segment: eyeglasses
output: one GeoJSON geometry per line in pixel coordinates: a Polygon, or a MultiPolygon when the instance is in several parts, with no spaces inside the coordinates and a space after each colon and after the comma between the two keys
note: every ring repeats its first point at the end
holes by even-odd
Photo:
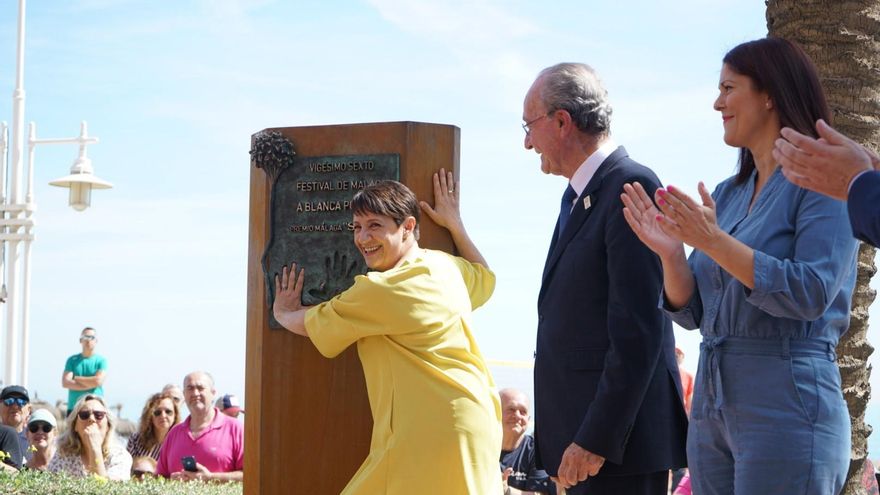
{"type": "Polygon", "coordinates": [[[32,433],[36,433],[42,429],[42,432],[47,434],[51,432],[54,428],[51,424],[40,422],[35,422],[28,425],[28,430],[32,433]]]}
{"type": "Polygon", "coordinates": [[[22,398],[7,398],[2,401],[8,408],[14,405],[18,405],[20,408],[26,406],[29,402],[29,400],[22,398]]]}
{"type": "Polygon", "coordinates": [[[93,415],[96,421],[100,421],[103,420],[107,413],[103,411],[81,410],[78,414],[79,419],[83,420],[87,420],[93,415]]]}
{"type": "Polygon", "coordinates": [[[153,476],[156,474],[152,471],[151,471],[135,469],[131,471],[132,478],[133,477],[137,478],[141,478],[144,476],[153,476]]]}
{"type": "Polygon", "coordinates": [[[164,413],[165,415],[172,416],[174,415],[174,411],[170,409],[161,408],[157,408],[152,412],[153,416],[158,417],[164,413]]]}
{"type": "Polygon", "coordinates": [[[92,335],[83,335],[80,337],[80,341],[91,341],[96,340],[96,336],[92,335]]]}
{"type": "Polygon", "coordinates": [[[541,119],[547,117],[553,113],[549,112],[529,121],[521,125],[527,136],[531,135],[530,134],[531,130],[530,126],[541,119]]]}

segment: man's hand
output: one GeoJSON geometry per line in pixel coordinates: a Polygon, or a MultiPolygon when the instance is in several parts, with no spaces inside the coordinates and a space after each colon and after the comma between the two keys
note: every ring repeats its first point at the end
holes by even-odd
{"type": "Polygon", "coordinates": [[[182,481],[210,481],[212,473],[204,466],[197,462],[196,465],[197,471],[193,472],[189,471],[179,471],[171,474],[171,479],[182,481]]]}
{"type": "Polygon", "coordinates": [[[773,152],[773,158],[782,165],[783,172],[787,179],[796,185],[841,200],[846,201],[850,184],[855,176],[862,172],[877,169],[880,162],[876,154],[836,131],[820,119],[815,126],[821,139],[815,139],[788,128],[782,129],[781,133],[783,137],[776,140],[773,152]]]}
{"type": "Polygon", "coordinates": [[[604,463],[605,458],[587,450],[572,442],[566,449],[563,455],[558,472],[558,477],[553,479],[557,486],[567,489],[586,479],[590,476],[595,476],[599,471],[604,463]]]}
{"type": "Polygon", "coordinates": [[[502,472],[502,481],[504,485],[505,490],[506,489],[509,476],[513,473],[513,468],[511,467],[506,467],[502,472]]]}

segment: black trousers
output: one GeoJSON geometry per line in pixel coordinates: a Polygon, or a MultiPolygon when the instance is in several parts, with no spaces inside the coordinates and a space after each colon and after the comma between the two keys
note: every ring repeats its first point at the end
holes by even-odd
{"type": "Polygon", "coordinates": [[[659,472],[639,475],[621,476],[609,476],[591,477],[566,491],[566,495],[664,495],[668,494],[669,472],[665,470],[659,472]]]}

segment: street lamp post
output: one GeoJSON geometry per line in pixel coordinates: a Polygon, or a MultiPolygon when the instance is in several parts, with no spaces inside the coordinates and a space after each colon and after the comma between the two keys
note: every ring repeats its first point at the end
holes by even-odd
{"type": "Polygon", "coordinates": [[[86,122],[82,122],[80,134],[77,138],[36,139],[35,123],[30,123],[27,144],[28,148],[26,196],[21,201],[24,149],[24,113],[25,93],[23,83],[26,0],[19,0],[16,76],[13,97],[13,111],[10,168],[6,160],[10,149],[6,122],[0,124],[0,214],[0,262],[3,281],[0,287],[0,302],[5,302],[6,316],[6,354],[3,383],[27,386],[28,378],[29,329],[30,263],[31,244],[34,239],[33,231],[35,206],[33,191],[34,165],[34,150],[37,145],[52,144],[79,144],[79,155],[71,168],[70,175],[57,179],[49,184],[71,189],[69,203],[75,210],[82,211],[89,206],[91,188],[110,188],[111,184],[94,176],[90,161],[86,153],[86,145],[99,142],[97,138],[88,136],[86,122]],[[23,278],[19,286],[19,275],[23,278]]]}

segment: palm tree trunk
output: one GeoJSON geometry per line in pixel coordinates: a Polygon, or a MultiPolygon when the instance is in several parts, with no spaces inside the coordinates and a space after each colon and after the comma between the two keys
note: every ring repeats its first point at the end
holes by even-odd
{"type": "MultiPolygon", "coordinates": [[[[833,113],[835,127],[855,140],[876,150],[880,139],[880,45],[880,0],[766,0],[766,16],[769,34],[796,42],[808,53],[816,64],[833,113]]],[[[867,361],[874,349],[866,339],[868,324],[868,309],[876,295],[869,284],[876,271],[874,261],[876,250],[864,242],[859,249],[858,276],[853,296],[850,329],[842,338],[837,349],[843,392],[850,412],[852,428],[852,444],[850,470],[842,494],[853,495],[866,493],[860,482],[867,451],[867,439],[873,429],[864,423],[864,414],[870,395],[870,370],[867,361]]]]}

